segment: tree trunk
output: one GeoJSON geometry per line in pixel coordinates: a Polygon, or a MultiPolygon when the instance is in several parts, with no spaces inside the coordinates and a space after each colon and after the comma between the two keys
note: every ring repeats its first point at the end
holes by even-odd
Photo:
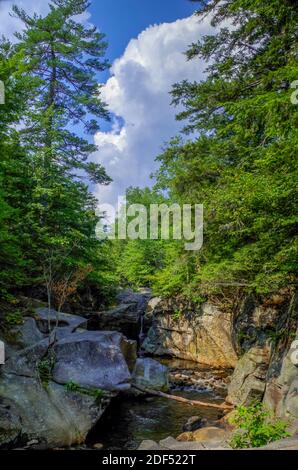
{"type": "Polygon", "coordinates": [[[159,391],[149,389],[141,387],[136,385],[132,385],[132,387],[142,392],[161,397],[181,402],[188,404],[192,406],[199,406],[213,408],[223,410],[223,411],[228,410],[232,410],[235,408],[231,405],[225,404],[226,403],[218,404],[210,403],[194,400],[190,400],[180,396],[172,395],[159,391]]]}

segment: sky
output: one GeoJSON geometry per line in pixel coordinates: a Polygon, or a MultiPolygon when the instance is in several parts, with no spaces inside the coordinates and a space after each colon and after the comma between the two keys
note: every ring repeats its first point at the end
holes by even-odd
{"type": "MultiPolygon", "coordinates": [[[[199,80],[203,78],[206,64],[198,60],[187,62],[184,53],[190,43],[197,41],[202,35],[214,32],[207,17],[202,23],[193,15],[196,5],[186,0],[93,0],[88,14],[79,20],[95,24],[106,35],[108,43],[107,58],[113,66],[98,79],[102,85],[101,94],[111,113],[112,119],[110,124],[102,123],[101,130],[93,138],[99,149],[91,159],[104,165],[108,174],[112,177],[113,182],[109,187],[95,186],[92,190],[101,203],[111,203],[115,205],[119,196],[123,196],[128,186],[144,186],[154,184],[149,175],[157,169],[155,159],[161,152],[163,146],[180,131],[182,124],[174,120],[178,110],[170,105],[171,98],[169,93],[173,84],[184,79],[199,80]]],[[[17,20],[8,16],[12,2],[8,0],[0,1],[0,33],[12,38],[14,32],[21,27],[17,20]]],[[[29,13],[35,12],[45,14],[48,8],[48,0],[15,0],[15,3],[23,7],[29,13]]]]}

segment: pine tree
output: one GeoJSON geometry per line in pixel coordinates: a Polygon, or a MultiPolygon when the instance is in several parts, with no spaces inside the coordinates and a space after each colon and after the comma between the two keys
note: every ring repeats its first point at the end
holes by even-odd
{"type": "Polygon", "coordinates": [[[101,165],[86,161],[90,155],[97,147],[70,129],[72,125],[81,125],[84,132],[93,134],[99,129],[98,120],[89,118],[91,114],[98,119],[108,119],[108,113],[100,97],[100,89],[98,84],[97,73],[108,69],[108,63],[104,58],[107,45],[102,34],[93,26],[86,26],[79,22],[75,17],[86,12],[89,5],[88,0],[52,0],[49,14],[44,18],[35,14],[31,17],[23,10],[16,6],[13,7],[14,14],[24,23],[25,31],[16,35],[19,41],[18,48],[26,57],[26,74],[32,77],[38,84],[29,104],[29,111],[26,117],[26,126],[23,132],[24,141],[34,154],[38,150],[44,161],[45,172],[49,169],[52,161],[70,175],[77,170],[85,170],[93,182],[107,185],[110,181],[101,165]]]}

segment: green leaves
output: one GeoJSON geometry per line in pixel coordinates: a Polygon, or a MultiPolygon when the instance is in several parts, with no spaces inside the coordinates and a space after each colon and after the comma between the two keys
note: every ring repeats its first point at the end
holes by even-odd
{"type": "Polygon", "coordinates": [[[236,426],[240,430],[235,432],[230,443],[233,448],[255,448],[263,446],[277,440],[290,436],[286,431],[288,424],[279,420],[273,418],[270,412],[266,409],[262,403],[258,402],[255,402],[248,407],[242,406],[238,406],[230,419],[230,423],[236,426]]]}

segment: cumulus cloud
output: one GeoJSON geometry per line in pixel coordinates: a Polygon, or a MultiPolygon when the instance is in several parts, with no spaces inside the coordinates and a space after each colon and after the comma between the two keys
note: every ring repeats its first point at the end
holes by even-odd
{"type": "Polygon", "coordinates": [[[109,132],[98,132],[95,136],[95,143],[99,146],[99,150],[95,156],[96,160],[104,165],[108,173],[114,180],[110,187],[97,187],[95,193],[100,202],[115,204],[119,195],[125,194],[125,189],[129,186],[144,186],[150,184],[150,175],[156,168],[155,157],[159,154],[164,143],[177,134],[181,125],[175,119],[176,109],[170,105],[171,99],[169,93],[173,83],[186,79],[199,81],[202,77],[207,64],[197,60],[187,62],[184,52],[192,42],[197,41],[200,36],[212,33],[212,28],[208,17],[202,22],[195,16],[171,22],[149,27],[140,34],[137,39],[131,39],[122,57],[115,61],[111,70],[111,76],[101,90],[103,99],[108,105],[114,116],[113,125],[109,132]]]}

